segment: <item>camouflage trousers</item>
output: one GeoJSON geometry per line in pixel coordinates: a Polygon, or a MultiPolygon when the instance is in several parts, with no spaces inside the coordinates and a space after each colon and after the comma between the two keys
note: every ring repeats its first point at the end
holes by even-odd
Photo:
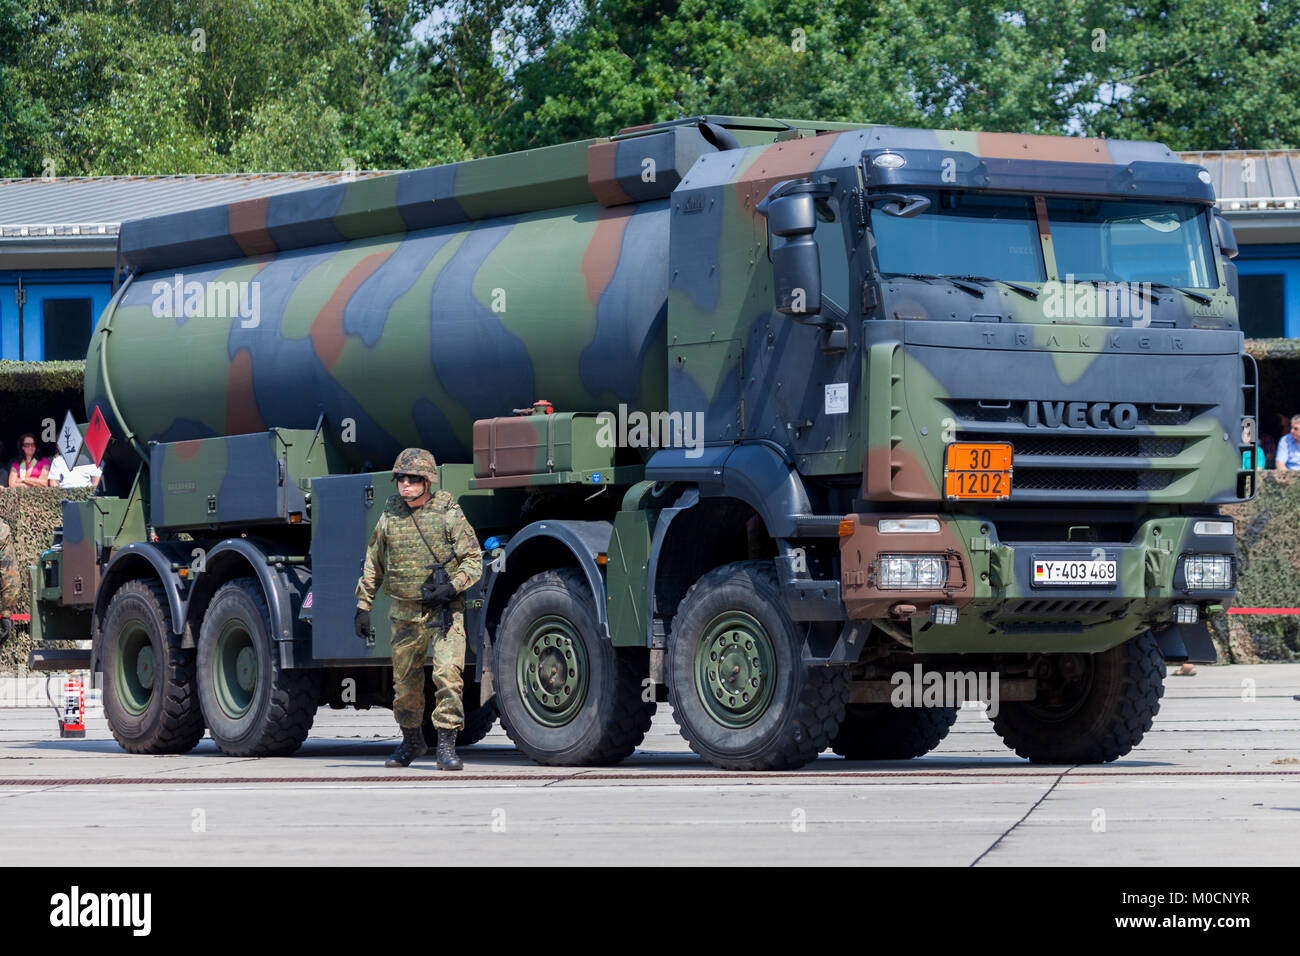
{"type": "Polygon", "coordinates": [[[432,646],[432,680],[435,698],[432,721],[435,728],[460,729],[464,727],[462,671],[466,652],[466,637],[462,612],[453,612],[453,624],[446,634],[439,625],[441,610],[423,611],[413,620],[390,618],[392,629],[392,660],[394,679],[394,717],[401,728],[417,728],[422,724],[425,707],[425,685],[424,664],[432,646]]]}

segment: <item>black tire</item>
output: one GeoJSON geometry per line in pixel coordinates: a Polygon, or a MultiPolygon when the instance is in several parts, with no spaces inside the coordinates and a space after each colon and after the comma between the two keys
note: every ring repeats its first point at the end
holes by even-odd
{"type": "Polygon", "coordinates": [[[212,737],[224,754],[243,757],[287,756],[295,752],[307,738],[318,707],[319,675],[316,671],[284,670],[270,636],[270,616],[260,584],[252,577],[229,580],[216,591],[204,614],[198,646],[198,689],[204,717],[212,737]]]}
{"type": "Polygon", "coordinates": [[[896,707],[886,703],[848,704],[844,720],[830,745],[833,752],[852,760],[901,760],[922,756],[935,748],[948,734],[958,717],[958,707],[896,707]]]}
{"type": "MultiPolygon", "coordinates": [[[[735,770],[784,770],[802,767],[827,747],[843,719],[851,688],[845,667],[811,667],[802,662],[802,634],[786,612],[774,564],[763,561],[746,561],[726,565],[708,572],[688,590],[673,621],[665,665],[674,718],[692,750],[713,765],[735,770]],[[754,712],[736,718],[751,721],[743,726],[728,726],[715,716],[717,705],[703,700],[696,681],[697,661],[704,670],[702,678],[722,671],[708,671],[701,647],[715,627],[727,630],[721,622],[738,611],[760,624],[770,643],[771,656],[770,692],[763,668],[756,664],[750,680],[758,680],[754,712]]],[[[723,697],[734,704],[737,696],[748,702],[740,690],[735,696],[723,697]]],[[[727,633],[721,633],[718,640],[730,639],[727,633]]]]}
{"type": "MultiPolygon", "coordinates": [[[[456,744],[458,748],[470,746],[479,742],[490,732],[498,717],[495,696],[486,705],[479,702],[479,683],[467,683],[464,687],[462,700],[465,718],[465,726],[457,733],[456,744]]],[[[422,730],[427,746],[436,747],[436,732],[431,719],[434,702],[433,689],[431,679],[426,679],[425,693],[426,705],[422,726],[422,730]]]]}
{"type": "Polygon", "coordinates": [[[191,751],[204,736],[204,723],[197,696],[194,651],[180,648],[180,637],[172,633],[171,613],[160,583],[138,579],[123,584],[110,599],[101,629],[99,658],[104,672],[103,707],[113,737],[128,752],[142,754],[179,754],[191,751]]]}
{"type": "Polygon", "coordinates": [[[1004,702],[992,724],[1005,743],[1019,755],[1035,763],[1086,764],[1110,762],[1131,752],[1151,727],[1163,693],[1164,663],[1155,635],[1148,632],[1104,652],[1078,655],[1047,655],[1055,676],[1040,680],[1038,699],[1030,702],[1004,702]],[[1074,681],[1061,676],[1061,659],[1072,656],[1081,660],[1082,675],[1074,681]]]}
{"type": "Polygon", "coordinates": [[[512,595],[501,618],[493,648],[495,697],[503,728],[518,749],[538,764],[558,766],[587,766],[615,764],[633,753],[650,727],[656,703],[644,700],[648,670],[648,654],[640,648],[616,648],[600,634],[594,602],[585,577],[576,568],[543,572],[526,580],[512,595]],[[528,641],[546,639],[546,618],[567,630],[568,640],[580,642],[580,652],[587,659],[585,691],[572,699],[576,710],[562,723],[550,726],[537,715],[548,716],[537,701],[537,694],[521,688],[517,665],[528,641]]]}

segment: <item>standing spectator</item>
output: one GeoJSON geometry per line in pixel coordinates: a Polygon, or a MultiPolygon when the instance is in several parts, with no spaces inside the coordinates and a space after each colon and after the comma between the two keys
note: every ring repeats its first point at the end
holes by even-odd
{"type": "Polygon", "coordinates": [[[37,458],[37,445],[35,437],[32,433],[26,433],[20,437],[21,455],[14,461],[10,469],[9,480],[9,487],[48,487],[48,476],[50,465],[49,458],[37,458]]]}
{"type": "Polygon", "coordinates": [[[0,438],[0,487],[9,487],[9,469],[2,464],[5,462],[4,453],[4,442],[0,438]]]}
{"type": "MultiPolygon", "coordinates": [[[[1276,441],[1269,433],[1261,432],[1259,438],[1257,449],[1269,462],[1274,461],[1276,454],[1276,441]]],[[[1268,468],[1267,464],[1258,467],[1268,468]]]]}
{"type": "Polygon", "coordinates": [[[50,468],[48,478],[50,487],[64,487],[69,488],[86,487],[93,488],[97,486],[103,472],[92,463],[81,464],[69,469],[61,455],[56,455],[50,468]]]}
{"type": "Polygon", "coordinates": [[[1291,420],[1290,433],[1282,437],[1278,442],[1275,461],[1277,469],[1300,470],[1300,415],[1294,415],[1291,420]]]}

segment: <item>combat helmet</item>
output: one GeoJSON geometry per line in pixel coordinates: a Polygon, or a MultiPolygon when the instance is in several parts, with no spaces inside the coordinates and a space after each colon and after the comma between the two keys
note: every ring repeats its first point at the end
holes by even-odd
{"type": "Polygon", "coordinates": [[[437,486],[438,482],[437,465],[434,457],[429,451],[419,448],[407,448],[400,452],[396,459],[392,469],[394,473],[419,475],[427,480],[431,488],[437,486]]]}

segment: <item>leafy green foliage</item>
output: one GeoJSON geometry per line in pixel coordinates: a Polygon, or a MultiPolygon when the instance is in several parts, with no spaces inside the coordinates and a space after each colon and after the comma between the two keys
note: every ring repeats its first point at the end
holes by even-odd
{"type": "Polygon", "coordinates": [[[960,5],[934,0],[789,0],[669,0],[651,6],[634,0],[482,0],[0,0],[0,175],[165,173],[334,168],[407,168],[600,135],[628,126],[705,113],[861,121],[935,127],[1158,139],[1176,149],[1265,148],[1300,145],[1300,0],[1138,0],[1028,0],[1011,8],[981,0],[960,5]]]}

